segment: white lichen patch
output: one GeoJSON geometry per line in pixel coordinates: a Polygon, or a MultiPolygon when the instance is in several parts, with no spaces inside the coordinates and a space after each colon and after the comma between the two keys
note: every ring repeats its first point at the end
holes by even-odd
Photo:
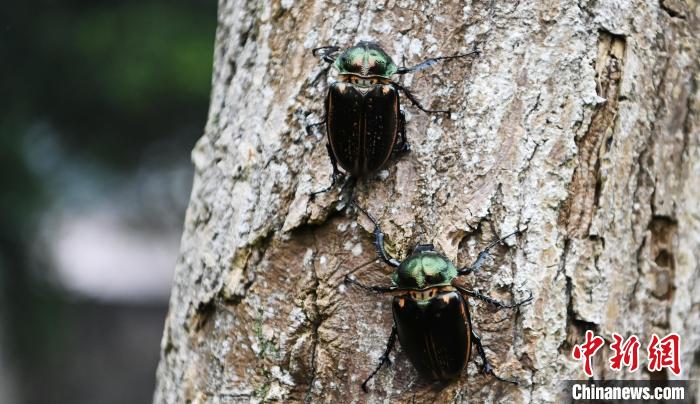
{"type": "Polygon", "coordinates": [[[359,242],[352,247],[351,252],[353,256],[360,256],[363,252],[363,248],[361,244],[359,242]]]}

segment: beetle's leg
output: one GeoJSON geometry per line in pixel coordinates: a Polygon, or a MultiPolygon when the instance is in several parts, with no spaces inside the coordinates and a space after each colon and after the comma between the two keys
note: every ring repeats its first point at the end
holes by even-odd
{"type": "Polygon", "coordinates": [[[306,129],[307,135],[312,135],[312,129],[315,127],[323,125],[327,122],[326,121],[325,118],[323,121],[315,123],[310,124],[306,126],[306,129]]]}
{"type": "Polygon", "coordinates": [[[395,324],[394,324],[386,346],[385,350],[383,354],[380,358],[380,363],[376,368],[367,378],[362,384],[361,387],[366,394],[368,391],[367,387],[367,383],[374,377],[385,363],[390,362],[389,356],[395,344],[397,333],[397,329],[395,324]]]}
{"type": "Polygon", "coordinates": [[[398,83],[394,82],[393,81],[393,85],[400,90],[404,92],[404,94],[408,97],[412,104],[424,112],[429,113],[442,113],[449,114],[452,112],[449,110],[429,110],[423,107],[420,103],[409,90],[398,83]]]}
{"type": "Polygon", "coordinates": [[[482,373],[491,375],[495,378],[501,381],[510,383],[518,385],[518,381],[501,377],[494,372],[493,368],[487,359],[481,340],[479,336],[475,331],[471,321],[471,317],[469,309],[467,308],[466,312],[470,330],[471,334],[474,344],[476,344],[478,353],[482,360],[482,373]]]}
{"type": "Polygon", "coordinates": [[[486,259],[490,254],[490,250],[497,245],[501,243],[506,239],[511,236],[515,234],[520,233],[520,230],[517,230],[499,239],[494,241],[490,244],[482,251],[480,252],[475,261],[471,266],[467,266],[459,270],[458,275],[460,276],[469,274],[476,271],[480,269],[486,259]]]}
{"type": "Polygon", "coordinates": [[[312,50],[312,55],[317,57],[321,57],[322,60],[328,63],[334,63],[335,59],[334,55],[340,48],[337,46],[323,46],[321,47],[317,47],[312,50]]]}
{"type": "Polygon", "coordinates": [[[326,144],[327,152],[328,154],[333,168],[332,177],[332,185],[336,183],[338,181],[344,176],[340,171],[338,168],[337,160],[335,156],[329,143],[326,144]]]}
{"type": "Polygon", "coordinates": [[[350,283],[359,287],[366,291],[370,292],[383,293],[391,292],[396,290],[398,286],[371,286],[363,284],[355,279],[355,277],[349,274],[345,276],[344,283],[350,283]]]}
{"type": "Polygon", "coordinates": [[[357,183],[358,177],[351,175],[347,175],[341,187],[339,201],[341,201],[342,206],[347,206],[352,203],[354,199],[354,195],[355,189],[357,183]]]}
{"type": "Polygon", "coordinates": [[[327,192],[332,189],[339,180],[343,175],[338,168],[337,161],[332,151],[331,147],[329,143],[327,143],[326,146],[328,154],[330,158],[333,169],[332,177],[332,181],[330,185],[322,190],[316,191],[311,193],[310,196],[313,199],[316,195],[327,192]]]}
{"type": "Polygon", "coordinates": [[[475,49],[465,54],[462,54],[450,56],[445,56],[433,58],[426,60],[422,62],[417,65],[410,67],[399,67],[395,74],[405,74],[420,71],[432,66],[436,64],[438,61],[443,60],[459,58],[465,57],[475,53],[478,54],[480,50],[475,49]]]}
{"type": "Polygon", "coordinates": [[[519,384],[517,380],[512,379],[504,378],[498,375],[494,372],[493,368],[486,358],[485,351],[481,342],[480,338],[472,327],[472,337],[474,341],[477,346],[477,350],[482,360],[482,373],[491,375],[498,380],[509,383],[517,385],[519,384]]]}
{"type": "MultiPolygon", "coordinates": [[[[312,134],[311,130],[315,127],[327,124],[328,117],[327,116],[328,107],[329,93],[324,101],[325,105],[326,115],[325,115],[323,120],[319,122],[313,123],[306,126],[306,131],[309,136],[312,134]]],[[[335,159],[331,149],[329,143],[327,143],[327,150],[331,158],[332,162],[335,162],[335,159]]],[[[334,169],[334,174],[337,170],[338,169],[334,169]]]]}
{"type": "Polygon", "coordinates": [[[357,204],[357,202],[353,200],[353,204],[371,220],[374,225],[375,245],[377,252],[380,258],[387,264],[394,267],[400,267],[400,262],[394,258],[389,255],[386,251],[384,247],[384,234],[375,218],[368,212],[357,204]]]}
{"type": "Polygon", "coordinates": [[[405,153],[410,152],[410,145],[407,140],[405,122],[405,115],[403,111],[399,111],[399,118],[398,127],[401,138],[401,142],[397,143],[394,150],[398,153],[405,153]]]}
{"type": "Polygon", "coordinates": [[[529,297],[521,301],[510,304],[504,303],[475,291],[469,290],[457,285],[453,285],[461,292],[466,295],[482,300],[488,303],[493,305],[499,309],[513,309],[528,303],[532,301],[532,293],[533,292],[529,291],[529,297]]]}

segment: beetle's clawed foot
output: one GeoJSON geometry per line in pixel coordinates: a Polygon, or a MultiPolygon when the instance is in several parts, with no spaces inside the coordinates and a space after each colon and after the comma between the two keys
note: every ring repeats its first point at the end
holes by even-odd
{"type": "Polygon", "coordinates": [[[359,282],[353,274],[346,274],[344,278],[344,284],[347,285],[352,285],[360,287],[362,289],[367,290],[366,286],[359,282]]]}
{"type": "Polygon", "coordinates": [[[514,303],[513,306],[514,307],[518,307],[532,302],[533,298],[533,296],[532,291],[528,291],[529,296],[525,299],[519,302],[514,303]]]}
{"type": "Polygon", "coordinates": [[[386,363],[387,365],[391,365],[393,362],[389,357],[388,355],[384,356],[380,357],[380,362],[382,363],[386,363]]]}
{"type": "Polygon", "coordinates": [[[485,362],[483,366],[482,367],[482,373],[486,375],[487,374],[491,375],[491,376],[500,381],[509,383],[515,385],[519,385],[519,382],[517,380],[513,379],[504,378],[496,374],[493,369],[489,362],[485,362]]]}
{"type": "Polygon", "coordinates": [[[331,186],[332,187],[328,187],[321,190],[310,193],[309,196],[310,201],[314,201],[317,195],[328,192],[329,189],[333,187],[331,186]]]}
{"type": "Polygon", "coordinates": [[[515,379],[510,379],[499,376],[493,372],[491,372],[491,375],[498,380],[502,382],[504,382],[517,386],[519,385],[519,381],[515,379]]]}
{"type": "Polygon", "coordinates": [[[496,301],[492,302],[491,303],[495,304],[498,308],[498,310],[503,309],[516,309],[531,302],[532,302],[533,298],[532,292],[528,290],[528,294],[529,294],[527,298],[518,302],[515,302],[511,304],[507,304],[497,303],[496,301]]]}
{"type": "Polygon", "coordinates": [[[408,143],[402,143],[397,146],[396,153],[399,155],[401,155],[409,153],[411,150],[410,144],[408,143]]]}
{"type": "Polygon", "coordinates": [[[361,384],[361,387],[364,393],[368,393],[369,391],[368,386],[367,388],[367,383],[369,380],[366,381],[361,384]]]}
{"type": "MultiPolygon", "coordinates": [[[[452,113],[451,109],[446,109],[448,110],[427,110],[427,112],[434,114],[445,114],[449,118],[451,117],[451,113],[452,113]]],[[[437,117],[435,117],[433,122],[437,121],[437,117]]]]}
{"type": "Polygon", "coordinates": [[[311,201],[314,201],[316,196],[317,195],[328,192],[329,191],[334,188],[335,185],[345,178],[345,175],[339,171],[335,171],[331,176],[332,180],[331,184],[327,187],[321,190],[310,193],[309,197],[311,201]]]}
{"type": "Polygon", "coordinates": [[[305,129],[306,129],[307,136],[310,136],[314,134],[313,128],[324,125],[326,123],[325,119],[324,121],[313,123],[306,125],[305,129]]]}
{"type": "Polygon", "coordinates": [[[459,291],[471,297],[479,299],[496,307],[496,310],[507,309],[515,309],[532,301],[532,292],[528,291],[529,295],[527,298],[521,301],[508,304],[504,303],[489,296],[480,293],[476,291],[466,289],[458,285],[453,284],[459,291]]]}
{"type": "Polygon", "coordinates": [[[335,171],[332,175],[332,184],[334,185],[344,180],[345,179],[345,175],[339,171],[335,171]]]}
{"type": "Polygon", "coordinates": [[[308,126],[307,124],[305,128],[307,136],[311,136],[313,133],[312,134],[312,129],[314,125],[313,124],[309,124],[308,126]]]}

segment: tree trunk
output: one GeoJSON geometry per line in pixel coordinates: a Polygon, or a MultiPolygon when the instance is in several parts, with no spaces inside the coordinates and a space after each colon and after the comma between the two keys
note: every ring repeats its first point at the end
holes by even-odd
{"type": "MultiPolygon", "coordinates": [[[[260,2],[221,0],[210,111],[206,131],[191,154],[196,171],[164,334],[155,402],[323,401],[332,402],[391,400],[425,402],[465,401],[554,402],[562,380],[584,378],[580,364],[571,359],[571,349],[589,328],[610,341],[612,333],[637,334],[645,345],[652,334],[681,334],[682,378],[700,378],[700,188],[699,5],[681,0],[594,2],[475,2],[469,5],[420,0],[351,2],[260,2]],[[359,280],[374,285],[389,285],[391,268],[375,260],[371,222],[339,201],[339,189],[310,200],[309,193],[329,185],[331,170],[322,130],[307,136],[305,125],[322,120],[327,82],[324,63],[311,56],[311,48],[332,43],[346,48],[361,39],[375,39],[400,64],[413,65],[429,57],[482,50],[475,58],[447,61],[402,79],[427,108],[451,107],[451,117],[423,114],[404,99],[411,152],[388,165],[387,170],[356,185],[355,196],[382,223],[389,252],[405,258],[417,242],[431,242],[458,266],[468,265],[489,242],[516,229],[525,230],[494,250],[485,268],[460,282],[503,301],[522,299],[531,290],[534,302],[516,311],[498,311],[478,301],[470,302],[474,325],[487,347],[486,353],[500,375],[521,380],[516,387],[479,374],[479,359],[475,356],[460,379],[442,386],[420,379],[399,345],[364,394],[359,385],[377,365],[392,327],[391,298],[343,285],[344,276],[353,271],[359,280]]],[[[594,360],[594,378],[650,378],[649,372],[614,373],[607,368],[608,344],[594,360]]],[[[676,377],[664,372],[653,377],[676,377]]]]}

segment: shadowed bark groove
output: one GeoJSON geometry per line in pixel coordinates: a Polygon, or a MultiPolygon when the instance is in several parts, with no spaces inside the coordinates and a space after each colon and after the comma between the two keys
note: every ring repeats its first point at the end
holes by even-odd
{"type": "MultiPolygon", "coordinates": [[[[571,350],[589,328],[610,340],[612,332],[638,335],[646,343],[650,335],[677,332],[682,336],[682,378],[700,378],[700,125],[698,4],[680,0],[626,0],[614,2],[432,2],[417,0],[346,2],[265,2],[221,0],[209,117],[205,131],[192,153],[195,175],[163,338],[154,402],[162,403],[203,402],[373,402],[387,399],[402,402],[556,402],[560,380],[583,378],[581,367],[571,359],[571,350]],[[482,53],[472,59],[446,61],[400,79],[427,108],[451,107],[451,117],[423,114],[403,99],[411,150],[373,177],[358,183],[354,195],[382,224],[387,249],[395,258],[406,258],[416,243],[432,243],[459,267],[470,264],[489,242],[516,229],[525,230],[494,250],[482,269],[459,282],[502,301],[521,300],[532,290],[534,301],[516,312],[496,311],[479,302],[470,302],[474,322],[497,374],[522,381],[517,387],[482,376],[475,357],[458,380],[440,385],[420,378],[397,343],[389,365],[382,368],[364,394],[359,385],[376,367],[392,328],[391,298],[343,285],[344,276],[352,271],[363,284],[389,285],[391,268],[375,261],[371,223],[338,200],[338,189],[311,200],[308,194],[329,184],[331,172],[322,129],[308,136],[305,126],[323,120],[323,101],[334,72],[310,55],[313,47],[325,45],[348,46],[367,39],[377,41],[399,64],[414,65],[428,58],[466,52],[477,46],[482,53]]],[[[667,378],[669,373],[612,373],[602,355],[594,361],[595,378],[667,378]]]]}

